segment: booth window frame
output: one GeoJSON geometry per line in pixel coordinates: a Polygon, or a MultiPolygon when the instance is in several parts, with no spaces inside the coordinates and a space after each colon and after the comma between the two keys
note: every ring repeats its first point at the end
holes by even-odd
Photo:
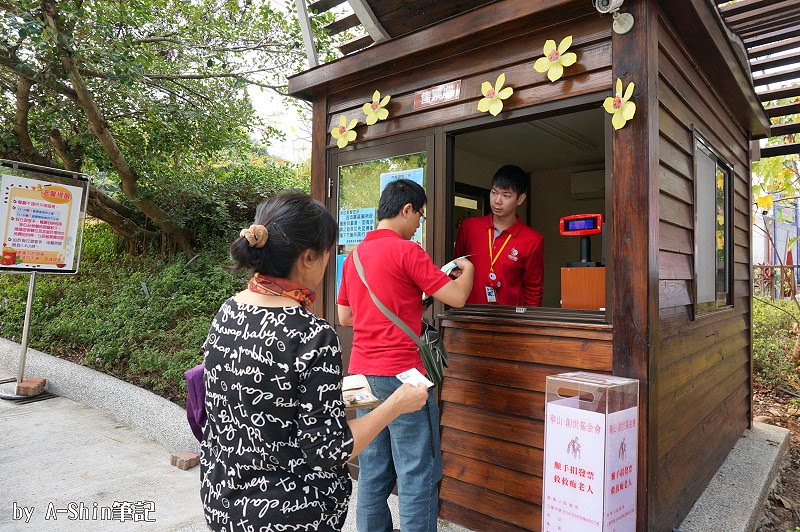
{"type": "Polygon", "coordinates": [[[692,296],[693,315],[695,319],[733,308],[733,277],[732,273],[734,241],[732,228],[733,216],[733,203],[732,199],[734,168],[699,132],[693,129],[694,212],[693,221],[694,246],[692,296]],[[700,174],[699,162],[702,156],[714,164],[714,175],[710,177],[716,182],[721,172],[723,183],[722,197],[715,193],[713,221],[717,221],[717,215],[721,210],[724,217],[722,228],[723,245],[720,250],[716,234],[708,235],[705,213],[712,209],[703,210],[701,200],[709,197],[702,185],[707,185],[700,174]],[[723,263],[722,273],[716,268],[713,282],[715,296],[713,300],[700,302],[700,295],[705,289],[705,283],[711,282],[703,272],[704,265],[708,260],[709,247],[702,242],[710,239],[716,241],[712,251],[716,255],[715,264],[721,259],[723,263]]]}
{"type": "MultiPolygon", "coordinates": [[[[455,137],[459,134],[485,129],[490,129],[504,125],[593,109],[600,107],[606,95],[605,93],[590,93],[582,95],[544,103],[535,106],[512,111],[509,117],[499,123],[495,117],[485,116],[442,126],[441,130],[446,156],[436,158],[442,164],[441,168],[437,166],[436,171],[445,176],[445,190],[437,189],[437,198],[446,198],[451,201],[455,190],[454,163],[455,137]]],[[[446,311],[446,315],[457,317],[473,316],[479,318],[492,316],[500,318],[531,321],[580,323],[595,325],[611,324],[613,305],[613,263],[611,250],[613,245],[613,232],[611,224],[605,224],[606,258],[606,310],[570,309],[555,307],[521,307],[494,305],[469,305],[459,309],[451,308],[446,311]]],[[[612,144],[613,136],[609,119],[604,130],[604,143],[605,191],[611,191],[612,153],[612,144]]],[[[607,193],[605,197],[604,220],[612,220],[613,197],[607,193]]],[[[452,223],[452,209],[447,212],[447,232],[445,242],[455,242],[455,234],[451,234],[452,223]]],[[[532,209],[532,203],[528,202],[528,209],[532,209]]]]}

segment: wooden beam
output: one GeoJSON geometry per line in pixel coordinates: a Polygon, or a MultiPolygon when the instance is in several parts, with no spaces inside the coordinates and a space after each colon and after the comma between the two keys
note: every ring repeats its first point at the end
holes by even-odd
{"type": "MultiPolygon", "coordinates": [[[[607,222],[613,236],[610,255],[611,263],[611,321],[614,325],[613,350],[613,375],[640,379],[639,441],[637,504],[637,530],[657,529],[651,521],[656,503],[647,487],[655,485],[658,473],[651,462],[655,454],[648,442],[656,439],[657,423],[650,421],[652,413],[657,411],[657,404],[652,404],[650,360],[658,360],[659,316],[658,251],[659,204],[658,59],[658,5],[654,0],[632,2],[628,10],[636,21],[631,31],[624,35],[612,34],[612,78],[636,79],[635,97],[637,117],[620,130],[606,132],[611,138],[613,156],[609,161],[614,177],[611,190],[612,218],[607,222]]],[[[680,2],[680,9],[692,10],[682,4],[690,2],[680,2]]]]}
{"type": "Polygon", "coordinates": [[[800,70],[794,68],[786,71],[758,76],[753,76],[753,82],[756,87],[768,85],[774,83],[793,80],[800,79],[800,70]]]}
{"type": "Polygon", "coordinates": [[[334,35],[355,27],[360,24],[358,17],[354,14],[349,15],[349,16],[336,20],[324,27],[328,35],[334,35]]]}
{"type": "Polygon", "coordinates": [[[740,38],[745,39],[766,33],[779,30],[795,24],[800,14],[800,6],[791,9],[787,9],[774,15],[742,24],[730,24],[728,25],[740,38]]]}
{"type": "Polygon", "coordinates": [[[315,46],[313,39],[313,34],[311,27],[309,16],[306,6],[305,0],[296,0],[296,4],[298,13],[299,23],[308,61],[309,67],[310,68],[316,67],[318,64],[315,46]]]}
{"type": "Polygon", "coordinates": [[[743,39],[747,39],[793,27],[800,23],[800,11],[787,12],[781,18],[774,20],[765,22],[761,24],[753,24],[743,28],[736,28],[734,31],[743,39]]]}
{"type": "Polygon", "coordinates": [[[765,110],[768,116],[772,118],[782,116],[786,116],[794,114],[800,114],[800,102],[796,102],[787,104],[769,107],[765,107],[765,110]]]}
{"type": "Polygon", "coordinates": [[[776,124],[771,127],[770,133],[770,137],[780,137],[791,134],[800,133],[800,122],[791,122],[793,123],[781,124],[776,124]]]}
{"type": "Polygon", "coordinates": [[[742,0],[740,1],[719,7],[720,13],[724,16],[734,15],[752,10],[758,9],[778,3],[780,0],[742,0]]]}
{"type": "Polygon", "coordinates": [[[791,86],[757,93],[758,99],[763,102],[795,97],[800,96],[800,84],[791,86]]]}
{"type": "Polygon", "coordinates": [[[348,0],[351,7],[363,26],[366,28],[367,32],[374,42],[380,42],[391,39],[390,37],[377,18],[368,4],[365,0],[348,0]]]}
{"type": "Polygon", "coordinates": [[[723,13],[724,20],[730,27],[740,26],[751,22],[767,20],[772,18],[787,10],[797,6],[796,0],[781,0],[783,1],[768,6],[757,9],[753,9],[748,11],[737,14],[727,14],[723,13]]]}
{"type": "Polygon", "coordinates": [[[791,54],[787,54],[779,57],[771,57],[766,59],[751,61],[751,70],[755,71],[758,70],[762,71],[773,68],[795,64],[800,64],[800,51],[791,54]]]}
{"type": "Polygon", "coordinates": [[[800,154],[800,143],[788,144],[764,147],[760,149],[761,159],[770,157],[783,156],[787,155],[800,154]]]}
{"type": "Polygon", "coordinates": [[[800,24],[787,28],[755,37],[748,38],[743,40],[746,47],[748,48],[774,42],[793,37],[800,36],[800,24]]]}
{"type": "Polygon", "coordinates": [[[348,0],[319,0],[309,5],[308,10],[318,14],[329,10],[341,4],[346,2],[348,0]]]}
{"type": "Polygon", "coordinates": [[[338,47],[343,55],[347,55],[354,52],[368,47],[373,44],[373,40],[371,36],[367,35],[352,40],[345,43],[338,47]]]}
{"type": "Polygon", "coordinates": [[[748,47],[748,54],[750,59],[794,49],[800,47],[800,36],[798,37],[783,40],[773,43],[766,44],[761,46],[748,47]]]}

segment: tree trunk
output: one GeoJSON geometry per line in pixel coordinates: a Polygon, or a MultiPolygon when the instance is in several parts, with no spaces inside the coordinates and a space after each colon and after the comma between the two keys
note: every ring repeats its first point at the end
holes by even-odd
{"type": "Polygon", "coordinates": [[[139,195],[138,186],[138,177],[125,158],[116,142],[72,58],[67,44],[68,40],[56,23],[57,11],[55,4],[50,0],[42,2],[45,17],[51,29],[56,33],[61,63],[69,74],[73,88],[77,94],[78,104],[83,110],[93,134],[99,142],[120,178],[122,191],[135,207],[156,223],[162,230],[187,257],[192,257],[193,251],[184,230],[170,218],[168,214],[150,199],[139,195]]]}

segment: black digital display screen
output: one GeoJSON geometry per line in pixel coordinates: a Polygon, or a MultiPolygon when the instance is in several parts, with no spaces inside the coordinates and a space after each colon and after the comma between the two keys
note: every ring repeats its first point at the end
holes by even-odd
{"type": "Polygon", "coordinates": [[[565,230],[569,231],[573,231],[591,229],[597,229],[597,218],[586,218],[584,219],[574,219],[565,221],[565,230]]]}

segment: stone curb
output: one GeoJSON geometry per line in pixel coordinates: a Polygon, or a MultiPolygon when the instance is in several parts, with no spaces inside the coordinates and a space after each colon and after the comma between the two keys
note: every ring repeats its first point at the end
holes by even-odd
{"type": "MultiPolygon", "coordinates": [[[[25,377],[47,378],[47,391],[76,401],[108,414],[122,422],[141,430],[156,442],[173,451],[190,451],[199,454],[199,444],[193,435],[187,422],[185,410],[168,400],[153,393],[116,378],[81,365],[29,348],[26,356],[25,377]]],[[[17,375],[21,348],[19,344],[0,337],[0,372],[17,375]]]]}

